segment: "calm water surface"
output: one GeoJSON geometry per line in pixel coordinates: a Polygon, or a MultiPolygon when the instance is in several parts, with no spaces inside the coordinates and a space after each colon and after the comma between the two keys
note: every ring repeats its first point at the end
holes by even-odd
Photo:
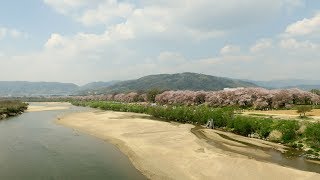
{"type": "MultiPolygon", "coordinates": [[[[127,180],[125,179],[135,180],[146,179],[140,172],[135,169],[127,157],[123,154],[114,146],[97,138],[81,133],[54,123],[54,121],[57,117],[67,113],[86,110],[85,108],[69,106],[71,109],[63,110],[36,112],[27,112],[19,116],[5,120],[0,121],[0,179],[4,179],[45,180],[67,180],[71,179],[84,180],[101,180],[106,179],[127,180]]],[[[34,103],[30,105],[40,105],[34,103]]]]}

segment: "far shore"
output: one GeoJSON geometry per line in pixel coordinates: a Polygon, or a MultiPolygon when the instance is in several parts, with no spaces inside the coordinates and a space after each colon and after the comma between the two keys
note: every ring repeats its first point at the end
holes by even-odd
{"type": "Polygon", "coordinates": [[[41,103],[37,103],[37,105],[29,105],[28,110],[27,108],[26,112],[34,112],[49,111],[60,110],[69,109],[70,107],[69,108],[70,103],[51,102],[39,102],[41,103]]]}
{"type": "MultiPolygon", "coordinates": [[[[320,179],[320,174],[302,171],[270,163],[258,161],[239,154],[226,152],[211,145],[195,136],[190,130],[195,126],[187,124],[170,123],[166,122],[151,120],[148,115],[130,113],[103,111],[99,110],[69,114],[56,120],[57,123],[78,130],[105,140],[115,145],[125,154],[129,157],[135,167],[143,173],[147,177],[151,179],[179,179],[183,180],[192,179],[274,179],[320,179]]],[[[242,137],[243,141],[247,141],[261,147],[272,147],[279,150],[284,150],[284,146],[271,143],[267,143],[257,140],[242,137]]],[[[232,142],[226,143],[224,139],[218,138],[213,130],[202,130],[206,135],[227,144],[232,142]]],[[[253,153],[263,158],[268,156],[261,151],[252,152],[249,153],[253,153]]],[[[248,151],[239,144],[230,144],[236,146],[238,151],[248,151]]],[[[235,135],[233,138],[240,138],[235,135]]]]}

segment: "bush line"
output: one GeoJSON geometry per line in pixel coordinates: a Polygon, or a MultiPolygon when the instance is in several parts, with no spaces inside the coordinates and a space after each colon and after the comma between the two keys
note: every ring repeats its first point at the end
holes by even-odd
{"type": "Polygon", "coordinates": [[[0,101],[0,119],[3,119],[10,116],[14,116],[19,114],[23,112],[27,109],[28,105],[29,104],[19,101],[1,100],[0,101]]]}

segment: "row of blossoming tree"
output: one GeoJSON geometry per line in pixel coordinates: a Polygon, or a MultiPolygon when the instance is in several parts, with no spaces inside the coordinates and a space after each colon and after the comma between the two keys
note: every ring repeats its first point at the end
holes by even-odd
{"type": "MultiPolygon", "coordinates": [[[[251,108],[263,110],[285,108],[290,108],[294,105],[316,105],[320,104],[320,96],[313,93],[296,89],[269,90],[261,88],[236,88],[232,89],[227,89],[219,91],[165,91],[157,95],[154,100],[156,104],[167,105],[188,105],[186,106],[206,104],[213,107],[237,106],[245,108],[251,108]]],[[[146,92],[141,94],[134,92],[123,94],[125,93],[116,94],[100,95],[88,96],[83,96],[75,97],[76,99],[85,100],[90,100],[113,101],[132,103],[133,102],[146,102],[150,101],[146,92]]]]}

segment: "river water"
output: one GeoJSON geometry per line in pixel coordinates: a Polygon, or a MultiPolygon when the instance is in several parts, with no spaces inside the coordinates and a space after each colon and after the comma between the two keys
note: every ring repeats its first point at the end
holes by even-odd
{"type": "Polygon", "coordinates": [[[66,105],[71,109],[36,112],[27,112],[19,116],[0,121],[0,179],[16,180],[47,180],[68,180],[72,179],[83,180],[99,180],[108,179],[125,180],[127,179],[134,180],[147,179],[137,170],[136,170],[127,157],[118,150],[115,146],[97,138],[93,137],[63,126],[55,124],[55,119],[63,114],[86,110],[85,108],[66,105]]]}

